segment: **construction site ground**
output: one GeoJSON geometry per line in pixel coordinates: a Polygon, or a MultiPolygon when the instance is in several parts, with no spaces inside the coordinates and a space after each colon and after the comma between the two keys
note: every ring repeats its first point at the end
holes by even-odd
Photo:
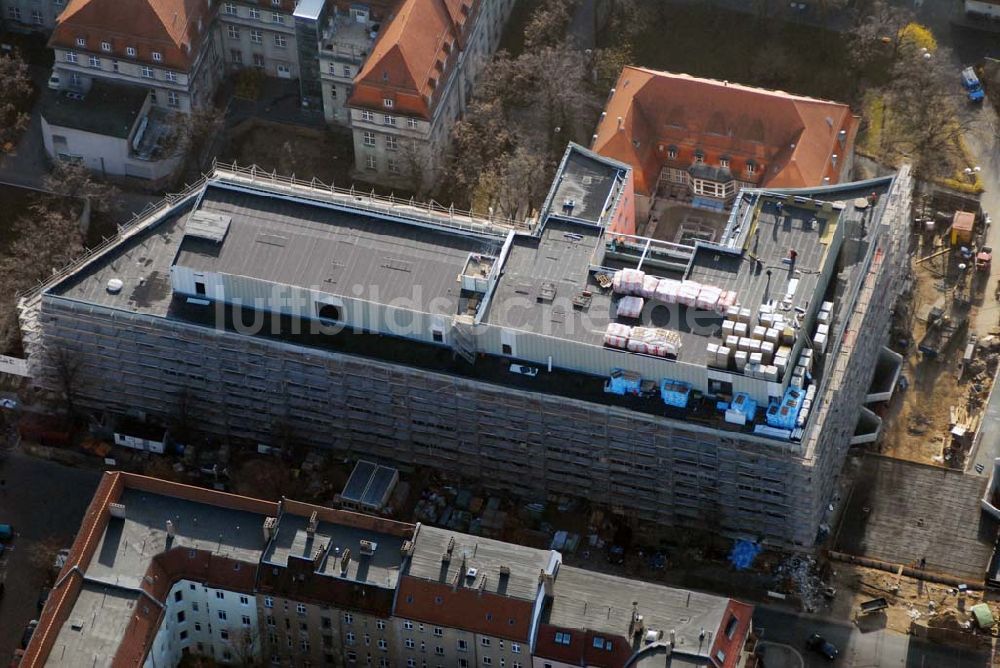
{"type": "Polygon", "coordinates": [[[897,302],[892,347],[905,357],[902,375],[905,379],[889,403],[873,407],[883,418],[882,438],[877,448],[882,454],[912,461],[962,468],[991,388],[1000,352],[1000,338],[995,335],[996,319],[981,316],[996,310],[994,290],[996,279],[987,272],[978,272],[960,256],[958,249],[948,247],[947,224],[939,222],[936,234],[915,235],[911,267],[912,289],[897,302]],[[918,345],[928,329],[928,314],[935,305],[948,313],[956,298],[971,301],[967,330],[961,330],[949,346],[935,359],[919,352],[918,345]],[[962,359],[968,337],[972,332],[980,339],[974,357],[963,373],[962,359]],[[953,441],[951,431],[957,422],[968,430],[966,438],[953,441]]]}
{"type": "Polygon", "coordinates": [[[829,580],[838,593],[828,602],[825,612],[829,617],[850,620],[863,632],[885,629],[901,633],[927,634],[926,629],[934,629],[938,640],[968,644],[989,644],[993,636],[974,628],[970,608],[981,602],[989,603],[995,617],[1000,617],[1000,601],[995,593],[976,590],[960,591],[957,587],[928,582],[858,565],[834,562],[829,580]],[[885,610],[867,614],[860,613],[860,603],[884,597],[889,605],[885,610]]]}

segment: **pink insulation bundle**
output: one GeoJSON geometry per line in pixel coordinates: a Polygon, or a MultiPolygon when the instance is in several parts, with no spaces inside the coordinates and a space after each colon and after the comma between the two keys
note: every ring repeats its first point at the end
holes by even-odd
{"type": "Polygon", "coordinates": [[[623,324],[617,323],[609,323],[604,336],[604,344],[611,347],[622,349],[627,347],[633,328],[623,324]]]}
{"type": "Polygon", "coordinates": [[[618,317],[631,318],[638,318],[642,311],[644,305],[644,301],[641,297],[631,296],[625,296],[618,301],[617,308],[617,313],[618,317]]]}
{"type": "Polygon", "coordinates": [[[641,294],[645,278],[645,273],[641,271],[633,269],[623,269],[615,272],[613,276],[612,285],[614,292],[618,294],[631,295],[637,295],[641,294]]]}
{"type": "Polygon", "coordinates": [[[702,287],[700,284],[694,281],[684,281],[681,285],[678,294],[678,303],[691,307],[696,306],[697,300],[702,287]]]}

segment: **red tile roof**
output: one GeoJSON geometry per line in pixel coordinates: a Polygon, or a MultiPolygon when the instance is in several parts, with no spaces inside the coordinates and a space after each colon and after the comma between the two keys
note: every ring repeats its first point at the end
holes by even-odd
{"type": "Polygon", "coordinates": [[[396,616],[452,628],[460,628],[471,632],[528,643],[533,610],[533,601],[518,599],[472,588],[430,581],[405,575],[401,578],[396,604],[396,616]]]}
{"type": "Polygon", "coordinates": [[[442,88],[457,60],[457,53],[463,46],[467,27],[473,24],[475,12],[481,3],[477,0],[404,0],[397,14],[382,30],[370,56],[355,79],[354,90],[349,102],[352,107],[383,109],[385,99],[393,100],[392,109],[396,112],[430,119],[442,88]]]}
{"type": "Polygon", "coordinates": [[[188,71],[197,58],[201,44],[208,32],[210,23],[209,3],[204,0],[72,0],[59,17],[49,43],[50,47],[83,51],[123,60],[135,60],[157,66],[188,71]],[[110,53],[101,50],[101,41],[110,42],[112,49],[110,53]],[[137,52],[135,57],[126,55],[126,47],[134,47],[137,52]],[[77,46],[77,37],[86,39],[86,47],[77,46]],[[153,52],[161,53],[162,60],[154,61],[153,52]]]}
{"type": "Polygon", "coordinates": [[[718,164],[720,158],[729,158],[731,171],[738,179],[775,187],[803,187],[823,185],[825,176],[837,184],[842,165],[851,152],[859,121],[847,105],[726,82],[627,66],[622,72],[597,129],[593,149],[600,154],[631,164],[635,168],[636,192],[652,194],[664,163],[684,169],[692,163],[695,151],[701,149],[707,164],[718,164]],[[756,169],[752,175],[745,171],[750,161],[756,169]],[[672,149],[678,154],[674,161],[667,157],[672,149]],[[838,154],[840,161],[834,166],[832,155],[838,154]],[[843,143],[838,133],[845,131],[843,143]]]}

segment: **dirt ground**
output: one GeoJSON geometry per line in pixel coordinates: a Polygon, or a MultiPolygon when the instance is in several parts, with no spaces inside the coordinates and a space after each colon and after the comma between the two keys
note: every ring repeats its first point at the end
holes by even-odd
{"type": "Polygon", "coordinates": [[[984,600],[992,607],[995,618],[1000,612],[1000,603],[994,595],[978,591],[959,592],[956,588],[895,575],[881,570],[835,562],[831,581],[838,593],[830,605],[829,613],[836,618],[852,620],[864,629],[869,627],[884,628],[901,633],[909,633],[913,625],[932,626],[953,625],[959,628],[971,620],[970,608],[984,600]],[[890,607],[882,613],[859,615],[859,606],[861,602],[881,597],[887,598],[890,607]]]}
{"type": "MultiPolygon", "coordinates": [[[[943,447],[950,442],[952,409],[967,412],[974,426],[978,426],[978,414],[988,395],[992,373],[996,367],[995,355],[989,355],[988,345],[978,347],[976,360],[959,380],[966,338],[964,334],[938,359],[927,359],[918,351],[917,344],[924,335],[927,327],[924,317],[931,306],[943,306],[947,310],[956,273],[955,261],[946,255],[912,265],[913,288],[909,298],[902,298],[897,307],[897,338],[909,338],[902,374],[910,383],[906,390],[897,392],[890,404],[881,409],[884,425],[880,451],[889,456],[925,463],[963,466],[964,458],[959,456],[947,462],[943,454],[943,447]]],[[[986,299],[988,288],[985,282],[974,276],[968,281],[974,309],[969,318],[974,318],[976,308],[986,299]]],[[[933,243],[929,241],[917,251],[917,257],[931,256],[934,251],[933,243]]],[[[896,339],[894,349],[901,350],[896,339]]]]}
{"type": "Polygon", "coordinates": [[[340,187],[350,187],[352,180],[350,172],[353,165],[353,148],[350,135],[321,130],[301,129],[278,125],[260,123],[235,134],[220,155],[220,161],[229,162],[235,160],[238,164],[248,166],[254,164],[267,171],[277,170],[278,174],[309,180],[315,177],[326,184],[332,183],[340,187]]]}

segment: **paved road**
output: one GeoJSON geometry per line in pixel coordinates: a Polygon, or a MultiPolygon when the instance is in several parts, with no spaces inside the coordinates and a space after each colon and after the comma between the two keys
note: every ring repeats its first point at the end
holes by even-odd
{"type": "Polygon", "coordinates": [[[0,478],[5,481],[5,490],[0,492],[0,523],[13,523],[17,534],[6,559],[7,570],[5,595],[0,600],[0,661],[4,665],[19,642],[23,628],[29,620],[37,617],[36,600],[48,572],[33,565],[33,555],[41,543],[66,546],[71,544],[87,506],[97,486],[100,474],[94,470],[81,470],[30,457],[15,449],[0,465],[0,478]]]}
{"type": "Polygon", "coordinates": [[[793,668],[800,665],[791,649],[797,650],[803,661],[804,668],[833,667],[840,668],[985,668],[991,664],[988,653],[940,645],[895,632],[880,630],[863,633],[853,624],[802,614],[771,606],[758,606],[754,615],[755,629],[763,629],[764,653],[768,668],[793,668]],[[832,663],[804,649],[806,639],[812,634],[818,632],[840,649],[840,657],[832,663]],[[768,647],[768,643],[777,643],[787,647],[768,647]]]}

